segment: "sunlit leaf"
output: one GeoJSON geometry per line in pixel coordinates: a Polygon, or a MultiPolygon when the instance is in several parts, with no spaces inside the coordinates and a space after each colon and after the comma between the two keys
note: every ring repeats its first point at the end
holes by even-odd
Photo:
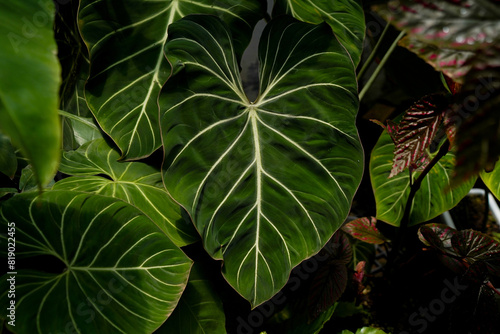
{"type": "Polygon", "coordinates": [[[236,36],[235,43],[236,51],[240,56],[250,39],[255,23],[263,17],[263,1],[243,0],[228,0],[224,1],[202,0],[189,1],[165,0],[154,1],[142,0],[112,0],[108,1],[92,0],[81,0],[79,18],[82,35],[90,50],[91,70],[85,93],[88,104],[102,128],[115,142],[122,152],[122,157],[128,160],[138,159],[148,156],[161,146],[157,99],[161,88],[170,74],[170,65],[165,57],[164,46],[168,36],[167,27],[173,22],[188,14],[202,13],[217,15],[227,22],[236,36]]]}
{"type": "Polygon", "coordinates": [[[480,173],[480,177],[491,192],[497,199],[500,199],[500,163],[496,163],[494,170],[490,172],[486,172],[484,171],[480,173]]]}
{"type": "Polygon", "coordinates": [[[34,168],[34,174],[40,187],[44,186],[50,182],[56,173],[60,155],[60,147],[61,135],[58,114],[58,93],[60,82],[60,68],[57,56],[57,49],[53,34],[54,6],[52,0],[28,0],[19,2],[5,1],[0,2],[0,44],[2,48],[0,55],[0,127],[3,133],[9,136],[16,147],[20,148],[24,156],[29,159],[34,168]]]}
{"type": "MultiPolygon", "coordinates": [[[[410,176],[408,171],[389,178],[392,167],[394,145],[389,134],[385,131],[380,137],[371,154],[370,169],[371,182],[375,197],[377,213],[376,218],[398,227],[402,218],[410,191],[410,176]]],[[[442,158],[437,163],[424,178],[420,188],[416,193],[410,214],[409,223],[413,225],[430,220],[455,206],[467,194],[474,184],[475,179],[473,178],[450,190],[452,173],[455,163],[455,155],[451,150],[442,158]]],[[[412,177],[414,181],[421,173],[414,172],[412,177]]]]}
{"type": "MultiPolygon", "coordinates": [[[[126,202],[103,196],[66,191],[48,191],[39,196],[36,191],[17,195],[2,204],[0,215],[2,229],[6,232],[8,223],[15,222],[16,230],[16,327],[6,326],[11,330],[20,333],[50,333],[65,331],[84,333],[151,333],[163,323],[176,306],[186,285],[192,262],[170,239],[141,212],[126,202]]],[[[4,306],[9,303],[7,275],[3,275],[0,284],[0,300],[4,306]]],[[[3,256],[7,250],[7,236],[3,233],[0,237],[3,256]]]]}
{"type": "Polygon", "coordinates": [[[160,170],[144,163],[136,162],[118,162],[119,153],[108,146],[103,139],[98,139],[81,146],[78,150],[64,153],[60,168],[63,173],[75,176],[58,181],[53,188],[60,189],[90,192],[122,199],[136,207],[149,217],[180,247],[200,239],[198,235],[190,222],[182,217],[180,207],[168,195],[163,187],[160,170]]]}
{"type": "Polygon", "coordinates": [[[380,232],[376,227],[376,223],[377,219],[373,217],[370,219],[366,217],[362,217],[349,222],[342,227],[342,230],[350,235],[355,238],[370,244],[382,244],[387,241],[387,238],[383,235],[380,232]]]}
{"type": "Polygon", "coordinates": [[[362,172],[362,153],[355,125],[355,118],[358,106],[357,88],[352,61],[342,45],[332,36],[330,27],[325,24],[316,26],[300,22],[283,15],[268,24],[259,45],[260,75],[260,94],[253,103],[248,101],[241,86],[238,64],[233,50],[229,32],[219,19],[209,16],[190,16],[171,25],[166,52],[177,74],[168,81],[160,98],[162,134],[165,149],[164,180],[169,193],[189,212],[204,241],[204,247],[212,257],[224,260],[223,273],[229,283],[255,306],[270,298],[284,286],[292,268],[321,249],[345,219],[362,172]]]}
{"type": "Polygon", "coordinates": [[[274,16],[281,14],[288,14],[301,21],[314,24],[318,24],[324,21],[330,25],[333,31],[340,41],[350,54],[356,67],[359,63],[362,51],[365,28],[364,14],[361,1],[357,0],[338,0],[334,1],[302,0],[276,0],[273,12],[274,16]]]}

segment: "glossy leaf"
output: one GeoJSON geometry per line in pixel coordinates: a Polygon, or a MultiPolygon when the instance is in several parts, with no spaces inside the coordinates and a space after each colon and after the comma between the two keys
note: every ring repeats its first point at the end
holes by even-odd
{"type": "Polygon", "coordinates": [[[122,157],[128,160],[138,159],[148,156],[161,146],[157,100],[160,89],[170,75],[170,66],[165,57],[163,48],[168,36],[167,28],[171,23],[188,14],[201,13],[217,15],[227,22],[238,36],[235,42],[238,54],[242,53],[250,39],[254,25],[263,15],[262,1],[244,0],[215,1],[210,0],[180,1],[162,0],[158,1],[136,0],[114,0],[110,1],[82,0],[80,7],[79,18],[82,35],[90,50],[91,70],[85,93],[88,104],[102,128],[115,142],[122,152],[122,157]]]}
{"type": "Polygon", "coordinates": [[[188,283],[178,305],[172,314],[168,319],[155,333],[162,334],[182,334],[186,333],[193,334],[225,334],[225,316],[222,303],[216,291],[209,280],[203,276],[200,266],[195,263],[191,271],[188,283]]]}
{"type": "Polygon", "coordinates": [[[34,168],[35,176],[40,187],[49,183],[55,175],[59,161],[61,136],[58,115],[58,93],[60,82],[60,68],[57,56],[57,48],[53,35],[54,6],[52,0],[29,0],[20,2],[3,1],[0,5],[0,44],[2,48],[0,55],[0,127],[3,133],[9,136],[16,147],[20,148],[24,156],[29,159],[34,168]]]}
{"type": "Polygon", "coordinates": [[[270,298],[284,286],[293,267],[321,249],[347,216],[352,198],[360,180],[363,162],[362,153],[355,125],[355,118],[358,106],[357,89],[352,62],[342,46],[331,34],[330,27],[325,24],[314,26],[283,16],[268,24],[259,45],[260,75],[260,94],[254,103],[249,102],[243,92],[230,34],[220,20],[210,16],[190,16],[171,25],[166,52],[177,74],[168,81],[160,98],[163,141],[165,149],[164,182],[169,192],[190,214],[204,241],[204,247],[212,257],[224,260],[223,274],[230,284],[255,306],[270,298]]]}
{"type": "Polygon", "coordinates": [[[88,192],[114,197],[125,201],[135,206],[150,218],[180,247],[200,239],[190,222],[185,220],[181,214],[181,208],[171,199],[163,188],[160,171],[155,168],[144,163],[136,162],[118,162],[119,153],[108,146],[103,139],[98,139],[81,146],[78,150],[64,153],[60,168],[63,173],[75,176],[58,181],[52,188],[88,192]]]}
{"type": "MultiPolygon", "coordinates": [[[[7,327],[20,333],[45,333],[65,331],[84,333],[151,333],[162,324],[175,308],[187,282],[192,262],[178,247],[141,212],[127,203],[109,197],[66,191],[49,191],[39,195],[35,192],[20,194],[1,205],[1,223],[3,230],[7,230],[7,223],[16,222],[16,257],[18,261],[16,280],[16,327],[7,327]]],[[[0,299],[3,305],[8,305],[6,274],[0,282],[0,299]]],[[[6,251],[7,235],[1,235],[2,252],[6,251]]]]}
{"type": "Polygon", "coordinates": [[[449,103],[448,99],[442,95],[435,94],[423,97],[405,112],[399,124],[390,126],[391,131],[389,132],[395,144],[393,163],[392,169],[389,178],[395,176],[411,166],[411,170],[422,170],[429,163],[427,150],[434,140],[440,126],[441,126],[445,112],[448,107],[449,103]]]}
{"type": "Polygon", "coordinates": [[[14,147],[13,147],[9,138],[1,133],[0,134],[0,172],[8,176],[12,180],[17,170],[17,159],[14,147]]]}
{"type": "Polygon", "coordinates": [[[364,14],[361,1],[355,0],[318,1],[316,0],[276,0],[274,10],[274,16],[281,14],[288,14],[301,21],[314,24],[318,24],[324,21],[330,25],[333,31],[350,55],[356,67],[359,63],[362,51],[365,28],[364,14]]]}
{"type": "MultiPolygon", "coordinates": [[[[384,221],[395,226],[399,226],[410,191],[410,179],[409,172],[401,173],[389,179],[392,167],[394,145],[388,133],[384,132],[380,137],[371,154],[370,169],[371,182],[375,197],[377,210],[377,219],[384,221]]],[[[454,153],[450,151],[431,169],[424,179],[414,199],[409,219],[412,226],[429,220],[452,208],[467,194],[476,181],[472,178],[460,185],[448,191],[451,185],[451,179],[455,161],[454,153]]],[[[413,172],[413,179],[417,178],[420,172],[413,172]]]]}
{"type": "Polygon", "coordinates": [[[462,81],[469,68],[463,65],[466,60],[473,55],[469,53],[498,42],[498,36],[497,32],[500,27],[500,7],[488,0],[444,1],[426,1],[403,0],[401,1],[389,1],[387,4],[376,6],[375,10],[399,29],[407,32],[408,38],[403,44],[423,58],[438,70],[444,69],[446,74],[455,80],[462,81]]]}
{"type": "Polygon", "coordinates": [[[366,217],[362,217],[349,222],[342,227],[342,230],[350,235],[355,238],[367,243],[374,244],[382,244],[387,241],[387,238],[383,235],[380,232],[376,227],[377,218],[371,216],[370,219],[366,217]]]}

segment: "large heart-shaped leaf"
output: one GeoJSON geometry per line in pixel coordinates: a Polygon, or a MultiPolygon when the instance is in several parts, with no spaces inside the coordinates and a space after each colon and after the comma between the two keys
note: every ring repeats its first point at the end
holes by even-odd
{"type": "MultiPolygon", "coordinates": [[[[410,176],[409,172],[399,174],[389,179],[392,166],[394,144],[389,134],[385,131],[380,137],[371,154],[370,167],[370,175],[376,201],[377,219],[398,227],[402,218],[410,191],[410,176]]],[[[454,207],[470,190],[476,180],[473,178],[450,190],[451,182],[451,176],[453,171],[455,158],[454,154],[450,151],[435,165],[425,177],[420,188],[416,193],[411,210],[409,220],[411,226],[431,219],[454,207]]],[[[413,179],[417,178],[420,172],[413,172],[413,179]]]]}
{"type": "Polygon", "coordinates": [[[168,36],[167,28],[171,23],[188,14],[203,13],[217,15],[229,24],[238,37],[235,43],[240,55],[250,40],[254,25],[262,16],[263,6],[262,1],[246,0],[230,0],[224,1],[202,0],[189,1],[181,0],[163,0],[157,1],[139,0],[111,0],[107,1],[93,0],[82,0],[79,15],[82,35],[90,50],[91,66],[90,78],[86,86],[86,96],[88,104],[104,131],[110,135],[122,152],[122,156],[127,159],[138,159],[149,155],[161,146],[157,100],[160,89],[170,75],[170,67],[165,57],[163,48],[168,36]]]}
{"type": "Polygon", "coordinates": [[[199,264],[195,263],[191,271],[188,283],[178,305],[172,314],[168,319],[155,333],[160,334],[183,334],[187,333],[192,334],[226,334],[225,323],[225,316],[222,303],[210,281],[204,276],[199,264]]]}
{"type": "Polygon", "coordinates": [[[221,21],[211,16],[190,16],[171,25],[166,53],[177,74],[169,79],[160,97],[162,133],[165,150],[164,182],[169,192],[190,214],[203,239],[205,248],[215,259],[224,259],[223,274],[230,284],[255,306],[270,298],[285,285],[292,267],[321,249],[345,219],[362,173],[363,158],[355,123],[358,102],[354,68],[350,57],[326,24],[316,26],[300,22],[285,15],[270,22],[264,31],[259,47],[260,73],[260,93],[255,102],[249,102],[243,91],[230,33],[221,21]]]}
{"type": "MultiPolygon", "coordinates": [[[[178,247],[141,212],[125,202],[104,196],[66,191],[48,191],[41,195],[33,192],[18,195],[3,204],[0,212],[2,229],[6,232],[8,223],[15,222],[16,252],[17,266],[13,270],[17,271],[16,279],[16,326],[9,328],[19,333],[46,333],[63,331],[82,333],[151,333],[162,324],[175,308],[188,280],[191,261],[178,247]]],[[[2,306],[8,303],[6,274],[0,284],[2,306]]],[[[3,234],[0,238],[4,255],[7,248],[7,237],[3,234]]]]}
{"type": "Polygon", "coordinates": [[[78,150],[64,153],[61,163],[60,169],[63,173],[76,176],[61,180],[54,185],[53,189],[59,189],[91,192],[121,199],[135,206],[149,217],[179,246],[183,246],[198,240],[199,236],[190,222],[182,217],[180,207],[166,193],[162,183],[161,174],[159,170],[144,163],[136,162],[118,162],[119,153],[108,146],[103,139],[98,139],[81,146],[78,150]]]}
{"type": "Polygon", "coordinates": [[[53,34],[54,6],[52,0],[29,0],[20,2],[2,1],[0,5],[0,44],[2,48],[0,55],[0,126],[3,132],[11,138],[14,145],[22,150],[23,155],[29,159],[34,168],[35,176],[40,187],[49,183],[56,173],[59,160],[61,135],[58,114],[58,93],[60,82],[60,68],[57,56],[57,48],[53,34]]]}
{"type": "Polygon", "coordinates": [[[350,54],[356,67],[359,63],[362,51],[362,46],[364,37],[365,25],[364,13],[360,0],[337,0],[333,1],[303,0],[277,0],[274,9],[274,15],[281,14],[287,14],[291,15],[297,19],[308,23],[317,24],[325,21],[330,25],[335,34],[350,54]]]}

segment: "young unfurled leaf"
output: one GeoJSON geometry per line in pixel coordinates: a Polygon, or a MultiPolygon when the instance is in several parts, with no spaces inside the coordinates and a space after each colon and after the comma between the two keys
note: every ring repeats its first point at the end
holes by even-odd
{"type": "Polygon", "coordinates": [[[376,227],[376,223],[377,219],[374,217],[370,217],[370,219],[366,217],[362,217],[352,221],[343,226],[342,230],[355,238],[368,243],[373,244],[382,244],[387,241],[387,238],[383,235],[380,232],[376,227]]]}
{"type": "Polygon", "coordinates": [[[411,108],[407,110],[399,124],[388,123],[386,129],[391,136],[395,144],[393,163],[392,169],[389,178],[393,177],[409,167],[415,170],[424,168],[428,162],[428,156],[426,152],[433,140],[442,122],[445,110],[449,103],[447,98],[443,95],[439,94],[432,94],[424,97],[414,104],[411,108]]]}

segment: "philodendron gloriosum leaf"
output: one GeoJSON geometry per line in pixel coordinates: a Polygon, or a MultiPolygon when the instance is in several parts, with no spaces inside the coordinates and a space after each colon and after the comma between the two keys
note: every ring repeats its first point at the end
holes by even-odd
{"type": "Polygon", "coordinates": [[[34,168],[34,173],[40,188],[50,182],[56,173],[60,155],[61,131],[57,112],[58,108],[58,93],[60,82],[60,67],[57,55],[57,48],[53,34],[54,6],[52,0],[28,0],[20,2],[4,1],[0,3],[0,44],[2,48],[0,55],[0,128],[3,133],[9,136],[16,147],[20,148],[24,156],[29,159],[34,168]]]}
{"type": "MultiPolygon", "coordinates": [[[[408,171],[389,178],[392,167],[394,144],[389,134],[385,131],[380,137],[371,154],[370,167],[370,176],[376,202],[377,214],[376,218],[398,227],[402,218],[410,191],[410,176],[408,171]]],[[[409,224],[413,225],[430,220],[455,206],[470,190],[476,180],[472,178],[460,185],[448,191],[451,186],[452,173],[455,163],[455,156],[451,150],[442,158],[436,164],[425,177],[420,188],[416,193],[409,218],[409,224]]],[[[421,172],[413,172],[413,181],[419,176],[421,172]]]]}
{"type": "Polygon", "coordinates": [[[102,195],[118,198],[132,204],[144,213],[168,235],[176,245],[183,246],[200,239],[192,224],[181,216],[181,208],[168,195],[163,187],[160,170],[141,162],[118,162],[119,153],[108,146],[104,139],[98,139],[81,146],[78,150],[64,153],[60,167],[61,172],[75,177],[66,178],[56,183],[53,188],[58,189],[71,190],[95,193],[102,195]]]}
{"type": "Polygon", "coordinates": [[[358,66],[363,48],[363,41],[365,34],[365,18],[361,1],[357,0],[341,0],[329,1],[307,0],[277,0],[274,9],[273,15],[283,14],[287,14],[292,16],[301,21],[314,24],[320,23],[324,21],[330,25],[335,35],[350,54],[355,66],[358,66]]]}
{"type": "MultiPolygon", "coordinates": [[[[151,333],[162,324],[175,308],[187,283],[192,261],[156,226],[143,213],[123,201],[98,195],[67,191],[48,191],[40,195],[34,192],[17,195],[1,205],[0,220],[3,229],[7,231],[7,224],[14,221],[16,229],[16,259],[25,258],[27,262],[18,261],[16,280],[16,326],[9,328],[19,333],[51,333],[63,331],[81,333],[151,333]]],[[[3,306],[8,304],[8,275],[3,275],[1,282],[0,299],[3,306]]],[[[7,249],[7,237],[4,233],[0,238],[4,255],[7,249]]]]}
{"type": "Polygon", "coordinates": [[[110,135],[122,152],[122,157],[128,160],[138,159],[148,156],[161,146],[157,101],[160,90],[170,74],[170,67],[164,55],[164,45],[167,39],[167,28],[171,23],[188,14],[202,13],[217,15],[229,24],[238,36],[236,43],[240,55],[249,41],[256,22],[263,17],[263,2],[252,0],[227,0],[223,1],[203,0],[162,0],[158,1],[138,0],[81,0],[79,19],[82,35],[90,51],[91,67],[90,77],[85,90],[86,99],[93,113],[104,131],[110,135]]]}
{"type": "Polygon", "coordinates": [[[321,249],[345,219],[362,173],[363,157],[355,123],[358,105],[357,88],[352,61],[343,47],[332,34],[329,26],[325,24],[314,26],[283,16],[271,21],[263,32],[259,47],[260,75],[260,93],[255,102],[249,102],[243,91],[230,33],[221,21],[211,16],[190,16],[171,25],[166,52],[176,74],[169,79],[160,97],[162,136],[165,149],[164,182],[169,193],[188,211],[203,239],[205,248],[212,257],[224,260],[223,273],[229,283],[255,306],[270,298],[284,286],[292,268],[321,249]]]}

